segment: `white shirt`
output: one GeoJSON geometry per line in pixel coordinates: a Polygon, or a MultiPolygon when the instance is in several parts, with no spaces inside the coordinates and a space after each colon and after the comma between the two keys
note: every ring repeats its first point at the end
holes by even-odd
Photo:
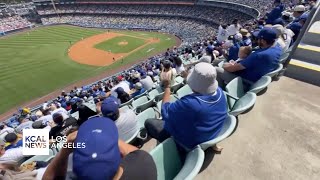
{"type": "Polygon", "coordinates": [[[62,108],[59,108],[51,112],[51,116],[52,115],[56,113],[60,113],[63,117],[63,119],[67,119],[69,117],[68,113],[65,109],[61,107],[62,108]]]}
{"type": "Polygon", "coordinates": [[[42,124],[46,125],[48,122],[52,121],[52,115],[45,115],[47,116],[43,116],[36,120],[37,121],[42,121],[42,124]]]}
{"type": "Polygon", "coordinates": [[[177,74],[179,74],[184,71],[185,71],[185,69],[182,63],[181,66],[176,66],[175,68],[177,72],[177,74]]]}
{"type": "Polygon", "coordinates": [[[7,127],[3,129],[0,131],[0,135],[1,134],[5,132],[9,133],[13,133],[15,130],[14,129],[10,127],[7,127]]]}
{"type": "Polygon", "coordinates": [[[129,93],[130,91],[129,83],[125,81],[121,81],[120,83],[115,86],[111,89],[111,95],[115,97],[118,97],[118,95],[115,91],[118,87],[122,87],[126,93],[129,93]]]}
{"type": "Polygon", "coordinates": [[[23,131],[23,129],[34,129],[32,127],[33,121],[28,121],[26,122],[25,122],[21,124],[17,127],[16,126],[16,130],[18,133],[22,133],[23,131]]]}
{"type": "Polygon", "coordinates": [[[237,34],[238,32],[239,34],[239,30],[241,26],[238,24],[237,27],[233,24],[231,24],[231,25],[227,27],[228,35],[228,36],[237,34]]]}
{"type": "Polygon", "coordinates": [[[227,30],[222,28],[221,24],[219,27],[217,38],[218,42],[220,42],[220,43],[227,40],[228,36],[228,34],[229,34],[227,30]]]}
{"type": "Polygon", "coordinates": [[[136,114],[131,109],[127,109],[120,112],[120,116],[119,117],[115,122],[116,125],[118,129],[119,137],[121,139],[124,141],[125,141],[132,137],[138,129],[138,125],[136,117],[136,114]]]}
{"type": "Polygon", "coordinates": [[[285,29],[284,33],[286,37],[286,39],[284,41],[286,46],[285,46],[284,50],[285,52],[288,48],[289,49],[292,39],[293,36],[295,35],[293,31],[289,29],[285,29]]]}
{"type": "Polygon", "coordinates": [[[145,90],[147,90],[147,91],[153,88],[154,84],[154,83],[151,78],[150,76],[146,76],[146,78],[140,80],[140,82],[145,90]]]}
{"type": "Polygon", "coordinates": [[[7,150],[6,150],[4,155],[0,157],[0,163],[16,163],[20,161],[24,156],[23,155],[22,147],[18,148],[14,148],[7,150]]]}
{"type": "Polygon", "coordinates": [[[286,45],[283,39],[282,38],[278,38],[276,41],[280,46],[282,50],[283,53],[285,50],[286,45]]]}
{"type": "Polygon", "coordinates": [[[199,62],[202,62],[211,63],[211,56],[206,55],[202,56],[199,60],[199,62]]]}

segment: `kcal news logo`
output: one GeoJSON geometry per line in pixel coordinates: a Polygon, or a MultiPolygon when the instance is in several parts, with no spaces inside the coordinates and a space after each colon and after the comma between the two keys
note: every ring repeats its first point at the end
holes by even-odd
{"type": "Polygon", "coordinates": [[[81,142],[75,143],[67,143],[67,136],[58,136],[54,138],[52,136],[51,139],[56,143],[54,143],[49,146],[49,129],[24,129],[23,132],[23,155],[49,155],[50,153],[50,147],[54,149],[59,148],[57,149],[66,148],[73,148],[71,149],[80,148],[86,148],[86,146],[84,142],[80,143],[81,142]]]}
{"type": "Polygon", "coordinates": [[[24,129],[23,132],[23,155],[49,155],[49,129],[24,129]]]}

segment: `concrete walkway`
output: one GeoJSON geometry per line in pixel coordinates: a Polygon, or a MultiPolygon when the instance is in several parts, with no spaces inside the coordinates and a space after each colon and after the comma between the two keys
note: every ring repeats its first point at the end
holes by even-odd
{"type": "MultiPolygon", "coordinates": [[[[195,178],[198,180],[267,180],[275,179],[288,180],[298,179],[305,180],[318,180],[320,177],[320,87],[311,85],[285,77],[283,77],[277,82],[273,82],[269,87],[266,93],[258,97],[255,107],[248,113],[239,116],[238,126],[234,134],[220,144],[224,149],[221,154],[214,154],[210,148],[206,152],[206,159],[203,167],[203,171],[195,178]]],[[[148,151],[155,147],[155,141],[151,140],[142,148],[148,151]]]]}

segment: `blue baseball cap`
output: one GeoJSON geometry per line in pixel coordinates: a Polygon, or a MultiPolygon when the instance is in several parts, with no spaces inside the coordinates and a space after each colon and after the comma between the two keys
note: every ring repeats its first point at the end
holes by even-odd
{"type": "Polygon", "coordinates": [[[116,93],[121,94],[125,92],[123,88],[122,87],[118,87],[115,91],[116,93]]]}
{"type": "Polygon", "coordinates": [[[308,18],[308,15],[310,14],[304,13],[306,14],[302,14],[299,19],[300,20],[304,20],[305,22],[308,18]]]}
{"type": "Polygon", "coordinates": [[[101,111],[104,117],[108,117],[112,116],[118,112],[119,108],[119,106],[118,99],[113,96],[110,96],[104,100],[101,105],[101,111]]]}
{"type": "Polygon", "coordinates": [[[113,179],[118,169],[120,164],[121,158],[120,152],[118,144],[118,131],[116,126],[114,122],[108,118],[102,117],[94,117],[86,121],[80,126],[75,142],[77,144],[85,143],[85,148],[75,148],[73,152],[73,171],[77,177],[78,180],[86,180],[109,179],[113,179]]]}
{"type": "Polygon", "coordinates": [[[258,39],[271,40],[275,40],[277,38],[277,34],[275,30],[272,28],[266,28],[266,27],[262,29],[259,33],[257,37],[258,39]]]}
{"type": "Polygon", "coordinates": [[[206,47],[206,51],[210,53],[210,55],[213,51],[213,47],[209,45],[209,46],[206,47]]]}

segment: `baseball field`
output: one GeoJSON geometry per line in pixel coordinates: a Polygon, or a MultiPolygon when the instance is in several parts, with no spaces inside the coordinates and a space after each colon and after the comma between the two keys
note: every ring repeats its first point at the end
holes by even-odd
{"type": "Polygon", "coordinates": [[[0,38],[0,92],[1,96],[0,105],[0,114],[57,90],[60,90],[81,80],[94,77],[100,74],[130,66],[138,61],[163,51],[177,43],[175,37],[171,35],[152,32],[132,31],[120,31],[96,29],[85,28],[70,26],[61,25],[55,26],[36,28],[0,38]]]}

